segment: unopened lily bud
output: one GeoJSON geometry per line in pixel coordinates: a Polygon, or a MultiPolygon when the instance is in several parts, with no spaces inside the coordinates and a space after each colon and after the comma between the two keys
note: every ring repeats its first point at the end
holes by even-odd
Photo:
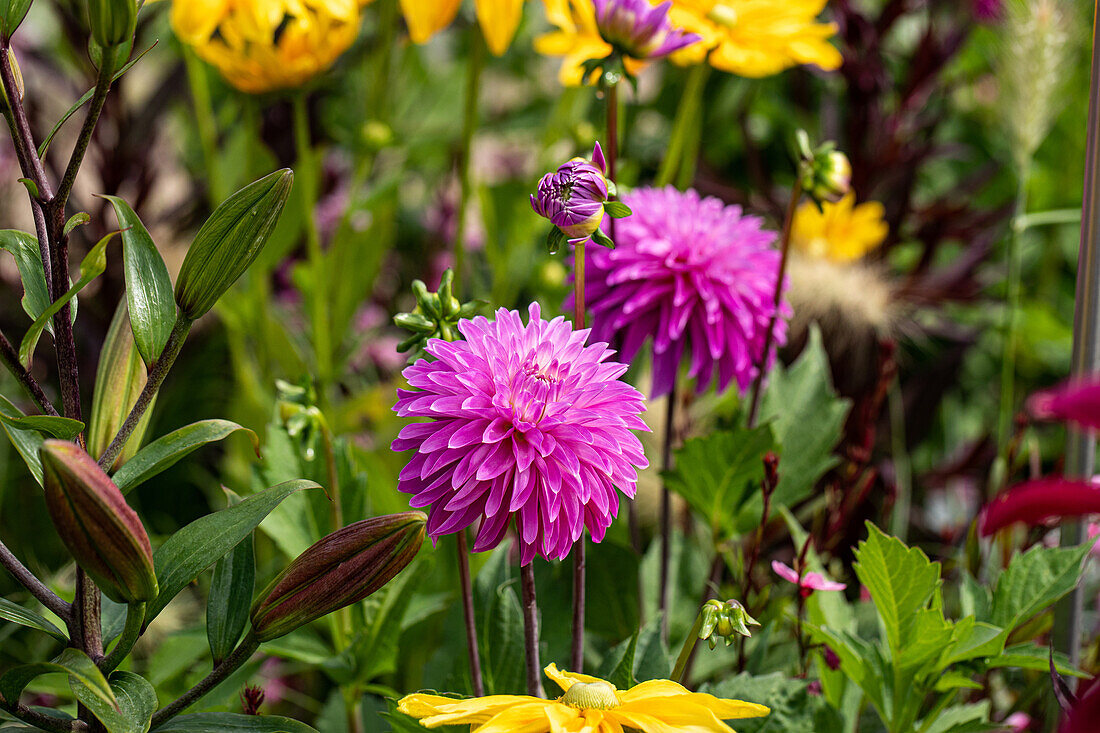
{"type": "Polygon", "coordinates": [[[178,305],[188,319],[194,320],[204,315],[252,263],[257,257],[273,231],[288,197],[293,181],[293,171],[283,168],[241,189],[220,205],[200,229],[186,255],[176,283],[175,296],[178,305]]]}
{"type": "Polygon", "coordinates": [[[796,136],[798,167],[798,173],[802,190],[820,205],[822,201],[839,199],[849,191],[852,173],[850,163],[846,155],[837,149],[834,142],[826,141],[815,148],[811,146],[808,134],[800,129],[796,136]]]}
{"type": "MultiPolygon", "coordinates": [[[[147,368],[136,348],[125,301],[118,308],[110,326],[100,354],[87,435],[87,449],[92,456],[99,456],[104,452],[131,411],[147,381],[147,368]]],[[[141,446],[148,428],[153,410],[151,403],[116,460],[109,470],[113,471],[131,458],[141,446]]]]}
{"type": "Polygon", "coordinates": [[[112,600],[121,603],[147,602],[156,598],[158,590],[149,538],[137,514],[126,502],[121,492],[93,458],[75,444],[59,440],[46,440],[39,449],[44,476],[44,490],[47,507],[58,534],[78,564],[112,600]]]}
{"type": "Polygon", "coordinates": [[[138,8],[136,0],[88,0],[89,24],[94,41],[105,49],[132,41],[135,31],[138,8]]]}
{"type": "Polygon", "coordinates": [[[707,641],[711,649],[715,648],[718,636],[724,638],[727,646],[738,636],[752,637],[747,625],[761,625],[749,615],[742,604],[736,600],[722,601],[712,599],[706,602],[700,611],[703,621],[698,634],[698,639],[707,641]]]}
{"type": "Polygon", "coordinates": [[[417,554],[425,536],[426,515],[414,511],[363,520],[347,526],[323,538],[305,551],[260,594],[251,611],[253,633],[260,642],[280,637],[323,616],[364,599],[387,583],[407,566],[417,554]]]}
{"type": "Polygon", "coordinates": [[[28,12],[33,0],[0,0],[0,36],[5,42],[9,39],[22,22],[28,12]]]}

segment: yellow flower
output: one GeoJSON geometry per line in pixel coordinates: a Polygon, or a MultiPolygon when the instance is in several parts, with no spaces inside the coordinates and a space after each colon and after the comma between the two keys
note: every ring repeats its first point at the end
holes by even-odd
{"type": "MultiPolygon", "coordinates": [[[[586,61],[606,58],[614,50],[600,35],[596,22],[594,4],[589,0],[543,0],[547,18],[558,30],[542,35],[535,39],[534,47],[537,52],[544,55],[564,57],[559,72],[559,79],[564,86],[579,86],[584,83],[584,65],[586,61]]],[[[623,60],[628,71],[634,74],[645,65],[641,61],[628,57],[623,60]]]]}
{"type": "Polygon", "coordinates": [[[313,77],[327,70],[354,41],[359,31],[360,16],[358,0],[175,0],[172,5],[171,20],[174,31],[181,40],[193,47],[199,57],[215,66],[229,82],[242,91],[256,93],[300,86],[313,77]]]}
{"type": "Polygon", "coordinates": [[[693,693],[675,682],[660,680],[644,682],[626,691],[619,691],[611,684],[598,678],[559,670],[551,663],[544,672],[560,686],[564,694],[553,701],[524,696],[500,695],[462,700],[434,695],[416,694],[407,696],[399,702],[399,711],[420,720],[421,725],[430,728],[446,725],[470,725],[472,733],[623,733],[624,728],[649,733],[667,733],[671,731],[690,731],[694,733],[734,733],[722,720],[765,716],[771,711],[767,707],[742,701],[721,699],[707,694],[693,693]]]}
{"type": "Polygon", "coordinates": [[[816,23],[816,18],[825,7],[827,0],[675,0],[669,16],[673,25],[702,36],[704,40],[672,55],[673,61],[682,64],[698,64],[706,60],[716,68],[745,77],[761,77],[773,75],[795,65],[812,64],[828,71],[840,67],[842,56],[827,40],[837,32],[834,23],[816,23]]]}
{"type": "Polygon", "coordinates": [[[860,258],[883,242],[889,230],[884,218],[885,211],[881,203],[873,201],[855,205],[855,195],[850,193],[836,203],[824,201],[820,211],[814,203],[805,203],[798,208],[792,225],[791,242],[793,247],[809,255],[837,262],[849,262],[860,258]]]}
{"type": "MultiPolygon", "coordinates": [[[[514,37],[522,16],[523,0],[476,0],[476,14],[488,48],[495,56],[501,56],[506,52],[514,37]]],[[[453,21],[461,5],[461,0],[399,0],[413,43],[423,44],[453,21]]],[[[364,0],[364,5],[374,0],[364,0]]]]}

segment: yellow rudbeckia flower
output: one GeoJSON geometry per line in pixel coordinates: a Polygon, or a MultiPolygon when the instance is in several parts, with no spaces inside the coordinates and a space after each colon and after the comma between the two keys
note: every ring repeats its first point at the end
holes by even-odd
{"type": "Polygon", "coordinates": [[[684,64],[697,64],[707,61],[715,68],[746,77],[764,77],[778,73],[790,67],[803,64],[815,65],[825,70],[834,70],[840,66],[842,59],[840,52],[827,40],[837,32],[834,23],[816,23],[816,18],[825,8],[827,0],[675,0],[669,16],[673,25],[702,36],[704,40],[672,55],[673,62],[684,64]]]}
{"type": "Polygon", "coordinates": [[[470,725],[471,733],[570,733],[576,731],[595,733],[622,733],[625,728],[650,733],[666,733],[673,730],[691,731],[695,733],[735,733],[723,720],[765,716],[771,711],[765,706],[741,701],[721,699],[708,694],[692,693],[677,683],[666,680],[644,682],[628,690],[620,691],[608,682],[595,677],[558,670],[553,663],[544,672],[562,688],[563,694],[559,699],[547,700],[525,696],[499,695],[462,700],[427,694],[408,695],[399,702],[399,711],[420,720],[421,725],[430,728],[446,725],[470,725]]]}
{"type": "Polygon", "coordinates": [[[884,241],[889,231],[888,226],[884,219],[885,211],[881,203],[873,201],[855,205],[855,195],[850,193],[838,202],[823,201],[821,211],[814,203],[805,203],[798,208],[792,225],[791,244],[798,250],[812,256],[838,262],[850,262],[861,258],[884,241]]]}
{"type": "MultiPolygon", "coordinates": [[[[611,45],[603,40],[598,30],[594,6],[591,0],[544,0],[546,17],[558,30],[544,34],[535,39],[534,46],[537,52],[544,55],[564,57],[559,72],[560,82],[566,86],[581,86],[584,82],[584,65],[586,61],[606,58],[613,50],[611,45]]],[[[645,63],[627,56],[624,61],[627,70],[633,74],[643,67],[645,63]]]]}
{"type": "Polygon", "coordinates": [[[359,31],[360,16],[358,0],[175,0],[172,6],[171,21],[174,32],[184,42],[193,47],[198,56],[216,67],[228,81],[241,91],[255,93],[300,86],[313,77],[327,70],[354,41],[359,31]]]}
{"type": "MultiPolygon", "coordinates": [[[[503,55],[511,44],[521,20],[524,0],[476,0],[475,7],[478,21],[490,52],[497,56],[503,55]]],[[[400,5],[413,43],[424,44],[434,35],[451,24],[461,5],[461,0],[400,0],[400,5]]],[[[365,0],[364,5],[374,0],[365,0]]]]}

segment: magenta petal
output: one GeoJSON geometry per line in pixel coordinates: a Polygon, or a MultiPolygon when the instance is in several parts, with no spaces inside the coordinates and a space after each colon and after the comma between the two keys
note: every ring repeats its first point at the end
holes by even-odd
{"type": "Polygon", "coordinates": [[[1012,524],[1019,522],[1034,526],[1052,519],[1083,516],[1100,513],[1100,486],[1086,481],[1068,479],[1061,477],[1045,477],[1014,486],[1001,493],[984,507],[979,518],[979,530],[983,536],[988,536],[1012,524]]]}
{"type": "Polygon", "coordinates": [[[1100,381],[1095,378],[1090,380],[1069,382],[1052,389],[1034,393],[1027,401],[1027,408],[1032,417],[1043,420],[1056,420],[1072,422],[1087,428],[1100,429],[1100,381]]]}
{"type": "Polygon", "coordinates": [[[798,574],[790,567],[783,563],[774,560],[771,564],[773,571],[781,578],[797,585],[799,582],[798,574]]]}

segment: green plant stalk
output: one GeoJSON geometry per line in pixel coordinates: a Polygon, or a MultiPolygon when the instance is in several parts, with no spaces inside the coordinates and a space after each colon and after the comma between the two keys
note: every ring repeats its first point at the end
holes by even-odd
{"type": "Polygon", "coordinates": [[[467,213],[472,186],[470,170],[473,137],[478,125],[480,83],[485,60],[486,48],[479,26],[473,24],[470,29],[470,56],[467,63],[467,80],[465,95],[461,147],[458,160],[460,189],[453,246],[455,270],[453,291],[458,297],[466,274],[466,239],[467,213]]]}
{"type": "Polygon", "coordinates": [[[184,63],[195,114],[195,120],[206,172],[208,203],[212,210],[228,197],[230,192],[225,189],[224,179],[221,174],[221,163],[218,153],[218,133],[206,69],[189,45],[182,43],[184,63]]]}
{"type": "Polygon", "coordinates": [[[687,157],[693,149],[697,154],[699,142],[700,114],[703,104],[703,96],[710,67],[706,62],[693,66],[688,73],[674,120],[667,151],[655,181],[655,186],[660,187],[694,177],[695,156],[687,157]],[[690,142],[694,136],[695,142],[690,142]]]}
{"type": "Polygon", "coordinates": [[[527,695],[542,698],[546,697],[541,681],[542,672],[539,651],[538,612],[535,583],[532,562],[520,567],[520,574],[522,597],[522,608],[524,625],[526,675],[527,695]]]}
{"type": "Polygon", "coordinates": [[[70,720],[43,714],[17,703],[10,705],[0,699],[0,708],[22,721],[34,727],[34,729],[48,731],[52,733],[70,733],[78,731],[89,731],[89,725],[81,720],[70,720]]]}
{"type": "Polygon", "coordinates": [[[178,311],[176,322],[161,355],[149,370],[146,384],[124,422],[104,453],[98,460],[99,466],[105,470],[112,465],[155,397],[181,350],[193,322],[178,311]]]}
{"type": "Polygon", "coordinates": [[[900,388],[900,379],[896,377],[892,381],[887,395],[890,424],[891,453],[893,457],[897,495],[891,517],[891,534],[906,542],[912,495],[912,480],[910,460],[906,445],[903,395],[900,388]]]}
{"type": "Polygon", "coordinates": [[[209,692],[228,677],[241,666],[246,663],[259,648],[259,643],[251,629],[238,646],[229,656],[213,669],[211,673],[175,701],[154,713],[150,726],[154,730],[163,723],[182,712],[188,707],[209,692]]]}
{"type": "Polygon", "coordinates": [[[0,360],[16,379],[38,407],[44,414],[52,416],[59,416],[59,414],[47,397],[39,384],[22,365],[14,348],[4,335],[0,332],[0,360]]]}
{"type": "Polygon", "coordinates": [[[65,208],[97,124],[111,87],[117,64],[116,54],[120,52],[121,46],[109,49],[104,49],[94,91],[81,129],[56,194],[50,199],[49,210],[63,225],[65,208]]]}
{"type": "Polygon", "coordinates": [[[127,614],[124,628],[113,649],[99,664],[101,672],[106,675],[115,670],[130,653],[141,634],[141,629],[145,617],[146,603],[141,602],[130,604],[127,609],[127,614]]]}
{"type": "MultiPolygon", "coordinates": [[[[335,456],[333,435],[322,412],[321,419],[322,450],[324,457],[330,504],[330,517],[331,531],[334,532],[344,526],[344,521],[338,471],[335,456]]],[[[352,632],[351,608],[343,607],[330,616],[337,650],[341,651],[347,648],[349,638],[352,632]]]]}
{"type": "Polygon", "coordinates": [[[682,684],[689,660],[692,656],[695,647],[704,621],[702,610],[700,610],[693,625],[686,638],[677,659],[671,674],[671,680],[682,684]]]}
{"type": "Polygon", "coordinates": [[[333,350],[327,297],[327,280],[326,263],[315,216],[317,198],[318,174],[315,155],[310,140],[310,123],[306,91],[299,91],[293,98],[294,135],[297,160],[296,171],[300,181],[298,188],[300,194],[306,230],[307,252],[312,275],[311,290],[312,305],[311,309],[313,342],[317,369],[318,391],[322,411],[326,411],[328,403],[328,391],[333,379],[333,350]]]}
{"type": "Polygon", "coordinates": [[[1030,164],[1020,170],[1013,222],[1006,244],[1007,276],[1006,308],[1003,329],[1003,353],[1002,357],[997,432],[998,457],[994,465],[989,488],[989,496],[995,495],[1005,485],[1011,468],[1008,464],[1008,446],[1011,435],[1012,419],[1015,408],[1015,360],[1018,336],[1017,331],[1021,285],[1021,231],[1016,221],[1027,212],[1027,185],[1030,175],[1030,164]]]}

